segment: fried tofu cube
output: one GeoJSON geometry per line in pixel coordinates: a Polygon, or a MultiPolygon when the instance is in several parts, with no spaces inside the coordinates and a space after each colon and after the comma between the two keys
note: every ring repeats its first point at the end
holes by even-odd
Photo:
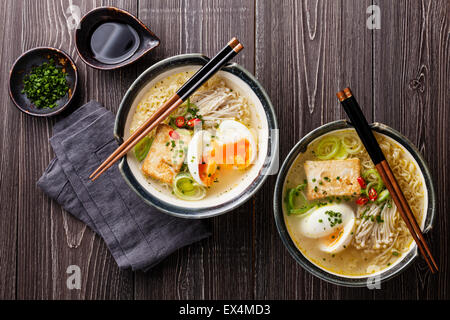
{"type": "Polygon", "coordinates": [[[360,175],[360,160],[356,158],[355,159],[339,160],[311,161],[305,161],[304,168],[307,179],[307,200],[314,200],[334,196],[352,196],[358,194],[362,191],[357,179],[360,175]]]}
{"type": "Polygon", "coordinates": [[[154,140],[148,153],[143,163],[142,168],[143,173],[147,176],[160,181],[164,183],[171,184],[175,175],[179,172],[184,161],[187,152],[187,148],[191,138],[190,134],[181,134],[176,131],[175,130],[171,137],[170,132],[174,130],[168,125],[164,124],[160,124],[156,129],[154,140]]]}

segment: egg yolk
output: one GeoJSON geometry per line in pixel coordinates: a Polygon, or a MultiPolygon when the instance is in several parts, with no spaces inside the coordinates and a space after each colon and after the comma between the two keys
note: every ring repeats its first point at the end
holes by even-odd
{"type": "Polygon", "coordinates": [[[199,166],[199,175],[202,182],[207,186],[211,186],[214,181],[216,178],[217,164],[214,158],[207,155],[203,157],[202,162],[199,166]]]}
{"type": "Polygon", "coordinates": [[[224,166],[226,168],[233,168],[244,169],[250,165],[250,159],[251,149],[249,141],[246,139],[242,139],[235,142],[222,144],[213,143],[213,147],[210,152],[209,152],[202,157],[202,162],[199,166],[199,175],[202,182],[207,186],[211,186],[216,179],[218,165],[224,166]]]}
{"type": "Polygon", "coordinates": [[[237,140],[239,141],[217,145],[216,145],[212,152],[212,155],[215,159],[217,163],[225,165],[227,167],[234,167],[240,169],[244,169],[250,165],[250,159],[251,149],[249,141],[246,139],[237,140]]]}
{"type": "Polygon", "coordinates": [[[338,228],[335,232],[323,238],[323,241],[326,246],[331,247],[337,243],[342,236],[343,232],[343,228],[338,228]]]}

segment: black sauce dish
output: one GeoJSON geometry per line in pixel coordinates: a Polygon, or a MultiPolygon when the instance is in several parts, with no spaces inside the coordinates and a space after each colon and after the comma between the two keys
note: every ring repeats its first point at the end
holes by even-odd
{"type": "Polygon", "coordinates": [[[78,71],[74,62],[70,56],[60,49],[49,47],[38,47],[29,50],[20,55],[14,63],[10,71],[9,82],[9,94],[11,99],[17,108],[21,111],[32,116],[45,117],[53,116],[61,113],[69,107],[77,91],[78,85],[78,71]],[[52,108],[38,108],[28,99],[26,94],[23,93],[25,76],[30,73],[32,69],[50,61],[52,59],[57,67],[63,69],[66,74],[66,79],[69,90],[63,97],[56,101],[56,106],[52,108]]]}
{"type": "Polygon", "coordinates": [[[114,70],[130,64],[138,60],[160,44],[159,38],[143,23],[129,12],[115,7],[99,7],[92,10],[82,17],[78,28],[75,33],[75,42],[77,51],[82,61],[93,68],[103,70],[114,70]]]}

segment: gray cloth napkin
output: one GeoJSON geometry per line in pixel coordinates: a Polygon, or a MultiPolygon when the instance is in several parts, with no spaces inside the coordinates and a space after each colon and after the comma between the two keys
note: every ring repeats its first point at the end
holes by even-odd
{"type": "Polygon", "coordinates": [[[114,115],[105,109],[97,102],[92,101],[81,107],[67,117],[57,122],[53,128],[54,134],[50,141],[56,156],[50,163],[37,184],[48,196],[54,199],[69,212],[82,221],[103,238],[120,268],[131,268],[135,270],[147,270],[178,249],[209,236],[210,232],[204,221],[182,219],[169,216],[146,204],[137,195],[123,180],[116,163],[93,183],[88,177],[118,146],[113,136],[114,115]]]}

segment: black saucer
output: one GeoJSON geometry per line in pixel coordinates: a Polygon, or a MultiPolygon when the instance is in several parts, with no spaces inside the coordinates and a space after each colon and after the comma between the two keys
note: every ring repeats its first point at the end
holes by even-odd
{"type": "Polygon", "coordinates": [[[94,68],[104,70],[113,70],[130,64],[141,58],[160,44],[159,38],[145,25],[138,19],[127,11],[113,7],[100,7],[90,11],[81,19],[79,27],[76,31],[75,36],[75,42],[78,54],[85,63],[94,68]],[[132,56],[125,60],[115,64],[107,64],[99,61],[95,58],[90,45],[92,34],[99,25],[107,22],[117,22],[126,24],[132,27],[138,34],[140,41],[139,45],[132,56]]]}
{"type": "Polygon", "coordinates": [[[9,93],[12,100],[19,110],[23,112],[34,116],[45,117],[56,115],[67,109],[76,93],[78,80],[78,72],[75,64],[68,54],[58,49],[50,47],[37,47],[22,54],[14,63],[10,71],[9,84],[9,93]],[[50,60],[53,59],[56,65],[62,67],[67,74],[66,76],[69,92],[63,97],[56,102],[56,107],[52,108],[36,108],[22,91],[24,87],[24,77],[31,71],[33,67],[37,67],[50,60]]]}

